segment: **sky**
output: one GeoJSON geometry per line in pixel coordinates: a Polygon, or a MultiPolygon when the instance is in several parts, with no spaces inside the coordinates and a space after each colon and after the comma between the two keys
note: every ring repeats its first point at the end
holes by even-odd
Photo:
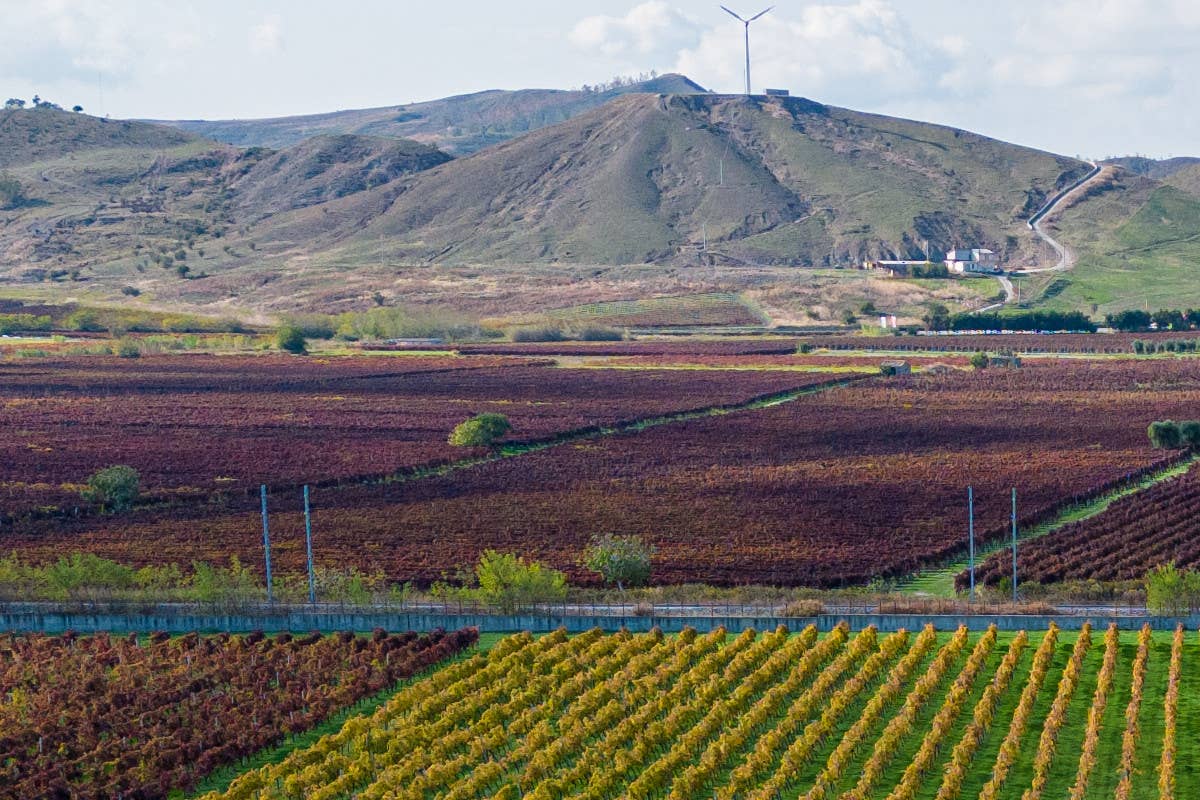
{"type": "MultiPolygon", "coordinates": [[[[742,26],[709,1],[673,0],[566,2],[559,0],[462,0],[458,2],[255,0],[0,0],[0,94],[28,99],[36,93],[48,100],[114,118],[254,118],[401,104],[492,88],[571,88],[647,71],[681,72],[713,91],[738,92],[744,85],[742,26]]],[[[1200,156],[1200,0],[778,0],[775,8],[751,27],[753,87],[783,88],[826,104],[946,124],[1067,155],[1200,156]]],[[[771,0],[726,0],[745,17],[758,12],[771,0]]]]}

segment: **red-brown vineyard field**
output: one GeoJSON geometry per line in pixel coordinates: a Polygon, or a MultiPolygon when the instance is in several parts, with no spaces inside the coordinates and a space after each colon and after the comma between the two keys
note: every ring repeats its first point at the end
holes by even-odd
{"type": "Polygon", "coordinates": [[[830,378],[770,371],[733,377],[717,372],[564,370],[526,359],[437,357],[302,358],[189,355],[124,359],[98,357],[0,363],[0,509],[6,517],[53,505],[68,510],[81,504],[77,488],[98,468],[124,463],[138,470],[150,498],[188,497],[202,499],[215,492],[246,493],[260,484],[325,483],[444,463],[483,451],[450,447],[446,438],[455,425],[477,413],[500,412],[512,421],[512,441],[537,440],[592,426],[606,426],[681,410],[733,404],[830,378]]]}
{"type": "MultiPolygon", "coordinates": [[[[1200,361],[1123,361],[1038,363],[1024,368],[867,380],[754,411],[702,417],[631,433],[574,442],[419,480],[323,489],[313,494],[318,563],[381,570],[393,579],[427,583],[471,564],[485,547],[515,552],[566,570],[575,581],[595,579],[575,565],[590,536],[600,533],[641,535],[657,546],[652,580],[659,583],[701,582],[831,586],[908,573],[957,553],[966,543],[966,487],[974,486],[980,538],[1005,531],[1010,488],[1020,491],[1022,523],[1028,525],[1070,502],[1092,496],[1174,458],[1149,446],[1145,427],[1156,418],[1187,418],[1200,403],[1200,361]]],[[[35,521],[0,533],[0,547],[36,561],[52,559],[67,549],[80,549],[133,564],[225,560],[234,553],[248,563],[260,562],[261,533],[255,504],[245,497],[220,509],[197,505],[139,510],[125,516],[35,521]]],[[[273,552],[279,570],[301,574],[304,548],[298,492],[273,495],[273,552]]],[[[643,374],[614,370],[614,381],[643,374]]]]}
{"type": "Polygon", "coordinates": [[[366,638],[347,633],[334,636],[240,635],[128,638],[25,635],[0,635],[0,799],[47,798],[98,800],[121,797],[157,800],[174,790],[187,789],[214,769],[236,763],[291,734],[302,732],[355,702],[389,688],[476,643],[478,633],[473,629],[448,633],[390,635],[381,630],[366,638]]]}
{"type": "MultiPolygon", "coordinates": [[[[1181,569],[1200,567],[1200,473],[1193,469],[1183,476],[1157,485],[1117,501],[1102,513],[1083,521],[1069,524],[1047,535],[1021,545],[1018,549],[1018,568],[1023,580],[1046,583],[1075,580],[1139,580],[1152,568],[1174,561],[1181,569]]],[[[1011,558],[1004,552],[991,558],[982,565],[979,579],[994,585],[1011,572],[1011,558]]]]}

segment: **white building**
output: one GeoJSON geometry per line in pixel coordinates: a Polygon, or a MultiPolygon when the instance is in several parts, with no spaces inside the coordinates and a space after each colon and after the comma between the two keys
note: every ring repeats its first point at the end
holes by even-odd
{"type": "Polygon", "coordinates": [[[1001,272],[998,255],[989,249],[976,248],[968,250],[960,249],[951,251],[947,254],[945,262],[951,272],[961,274],[997,274],[1001,272]]]}

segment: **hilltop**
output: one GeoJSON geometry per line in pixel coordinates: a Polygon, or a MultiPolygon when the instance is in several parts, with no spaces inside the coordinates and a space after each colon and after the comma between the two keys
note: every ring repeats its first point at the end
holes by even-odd
{"type": "Polygon", "coordinates": [[[683,75],[668,74],[647,80],[588,90],[559,90],[533,89],[512,91],[492,90],[411,104],[268,119],[207,121],[203,120],[158,121],[160,125],[172,126],[218,141],[241,146],[288,147],[314,135],[352,133],[379,137],[406,138],[424,142],[453,155],[465,155],[546,126],[563,122],[626,93],[690,94],[707,91],[683,75]]]}
{"type": "Polygon", "coordinates": [[[133,149],[168,149],[195,142],[202,138],[188,132],[134,121],[109,120],[79,113],[65,112],[56,108],[44,106],[30,109],[0,109],[0,168],[59,158],[73,153],[112,148],[133,149]]]}

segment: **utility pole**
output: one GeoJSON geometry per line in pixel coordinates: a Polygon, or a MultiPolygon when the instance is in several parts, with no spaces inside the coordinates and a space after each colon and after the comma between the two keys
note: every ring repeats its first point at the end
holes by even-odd
{"type": "Polygon", "coordinates": [[[310,604],[315,604],[316,600],[315,589],[315,577],[313,555],[309,492],[309,487],[306,483],[303,488],[303,493],[306,539],[306,547],[309,599],[310,604]]]}
{"type": "Polygon", "coordinates": [[[267,487],[263,483],[260,487],[261,509],[266,575],[267,603],[273,603],[272,580],[272,574],[268,520],[267,487]]]}
{"type": "Polygon", "coordinates": [[[976,593],[975,564],[974,511],[973,487],[968,487],[969,521],[969,564],[970,586],[970,600],[974,601],[976,593]]]}
{"type": "Polygon", "coordinates": [[[1014,487],[1012,490],[1012,510],[1011,514],[1012,536],[1012,578],[1011,582],[1012,600],[1015,604],[1018,600],[1017,584],[1018,580],[1017,547],[1018,530],[1017,523],[1017,491],[1014,487]]]}

